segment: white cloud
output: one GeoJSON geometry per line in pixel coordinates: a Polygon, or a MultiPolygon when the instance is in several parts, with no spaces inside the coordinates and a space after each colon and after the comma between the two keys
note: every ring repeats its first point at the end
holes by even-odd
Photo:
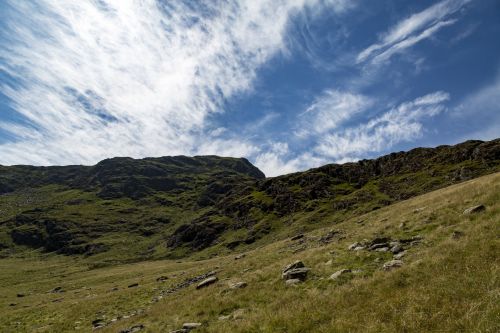
{"type": "Polygon", "coordinates": [[[410,141],[422,135],[423,127],[421,120],[435,116],[446,109],[443,103],[449,100],[449,94],[442,92],[436,92],[416,99],[412,101],[401,104],[378,117],[358,126],[346,128],[341,131],[324,136],[320,141],[315,150],[317,154],[341,161],[354,160],[363,155],[368,153],[386,151],[396,144],[401,142],[410,141]]]}
{"type": "Polygon", "coordinates": [[[472,0],[443,0],[418,13],[414,14],[407,18],[399,22],[380,37],[379,42],[371,45],[358,54],[357,59],[358,64],[370,60],[380,63],[387,60],[394,54],[399,53],[421,41],[430,37],[442,28],[455,23],[456,19],[450,19],[450,16],[454,15],[467,4],[472,0]]]}
{"type": "Polygon", "coordinates": [[[336,128],[350,119],[354,116],[364,111],[372,105],[372,100],[364,95],[331,89],[324,92],[314,100],[314,101],[301,116],[299,123],[300,128],[296,131],[296,135],[300,137],[305,137],[314,134],[314,135],[321,134],[336,128]]]}
{"type": "MultiPolygon", "coordinates": [[[[0,69],[20,83],[14,88],[2,83],[0,89],[10,100],[15,110],[24,117],[26,126],[4,123],[0,126],[14,135],[17,141],[0,144],[1,164],[29,163],[40,164],[94,163],[103,158],[117,155],[137,157],[180,154],[215,153],[245,155],[256,151],[248,142],[236,140],[232,145],[206,134],[207,118],[212,114],[223,111],[223,101],[251,88],[258,68],[286,48],[285,39],[288,19],[304,6],[317,4],[315,0],[211,2],[204,3],[201,8],[182,2],[167,2],[123,0],[119,1],[80,1],[42,0],[33,2],[8,0],[9,19],[1,37],[8,42],[0,51],[0,69]]],[[[344,1],[334,1],[339,6],[344,1]]]]}
{"type": "Polygon", "coordinates": [[[327,160],[321,157],[315,155],[309,152],[306,152],[292,157],[287,143],[279,142],[270,142],[270,147],[256,157],[255,161],[255,165],[267,175],[265,176],[272,177],[307,169],[312,167],[316,167],[321,165],[327,163],[327,160]]]}

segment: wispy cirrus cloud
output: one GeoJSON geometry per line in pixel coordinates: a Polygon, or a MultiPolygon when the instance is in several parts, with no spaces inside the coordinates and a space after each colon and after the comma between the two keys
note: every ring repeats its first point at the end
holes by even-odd
{"type": "Polygon", "coordinates": [[[358,64],[368,61],[375,63],[381,63],[386,61],[395,54],[400,53],[421,41],[430,37],[444,27],[454,24],[457,20],[451,17],[472,0],[443,0],[418,13],[414,14],[407,18],[400,21],[380,37],[378,42],[369,46],[358,54],[356,60],[358,64]]]}
{"type": "Polygon", "coordinates": [[[348,127],[340,131],[323,137],[315,148],[315,152],[320,155],[340,161],[353,160],[358,159],[365,154],[387,150],[394,146],[397,143],[410,141],[422,135],[423,129],[422,120],[433,117],[447,109],[444,104],[450,97],[448,93],[438,91],[401,104],[395,107],[366,123],[352,127],[348,127]]]}
{"type": "Polygon", "coordinates": [[[351,92],[332,89],[325,91],[314,99],[312,103],[300,117],[299,123],[299,129],[295,131],[297,136],[302,137],[321,134],[335,129],[356,115],[364,111],[371,106],[373,101],[369,97],[351,92]]]}
{"type": "MultiPolygon", "coordinates": [[[[107,157],[121,155],[136,157],[181,154],[200,154],[225,151],[213,147],[226,147],[227,153],[239,156],[257,151],[243,137],[238,140],[215,138],[213,142],[207,142],[207,119],[213,114],[224,111],[224,101],[242,92],[250,90],[258,68],[286,48],[285,35],[289,18],[306,6],[314,6],[321,2],[304,0],[282,1],[211,1],[194,3],[187,1],[68,1],[42,0],[37,2],[7,1],[4,28],[0,34],[3,46],[0,52],[0,70],[16,84],[1,83],[1,92],[9,99],[11,107],[26,120],[22,124],[2,123],[0,127],[15,137],[15,141],[0,144],[1,164],[30,163],[41,164],[92,163],[107,157]]],[[[343,1],[339,0],[332,3],[341,7],[343,1]]]]}

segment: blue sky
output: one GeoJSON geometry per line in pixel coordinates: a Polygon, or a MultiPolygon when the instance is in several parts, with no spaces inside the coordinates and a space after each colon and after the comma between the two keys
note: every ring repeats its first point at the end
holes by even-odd
{"type": "Polygon", "coordinates": [[[116,156],[144,157],[148,156],[213,154],[248,158],[270,177],[326,164],[353,161],[417,147],[456,143],[469,139],[491,139],[500,137],[500,2],[496,0],[391,1],[387,0],[325,0],[171,1],[95,0],[81,1],[49,0],[23,1],[5,0],[0,3],[0,165],[33,164],[38,165],[93,164],[105,158],[116,156]]]}

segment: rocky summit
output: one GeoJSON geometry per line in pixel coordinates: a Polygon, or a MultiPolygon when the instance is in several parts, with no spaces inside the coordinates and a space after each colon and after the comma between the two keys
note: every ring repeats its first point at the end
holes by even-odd
{"type": "Polygon", "coordinates": [[[461,332],[476,331],[493,332],[498,325],[498,249],[497,231],[500,227],[500,139],[490,141],[469,141],[453,146],[416,149],[352,163],[330,165],[269,179],[246,159],[211,156],[107,159],[94,166],[62,166],[58,167],[0,166],[0,297],[0,332],[330,332],[334,326],[339,332],[461,332]]]}

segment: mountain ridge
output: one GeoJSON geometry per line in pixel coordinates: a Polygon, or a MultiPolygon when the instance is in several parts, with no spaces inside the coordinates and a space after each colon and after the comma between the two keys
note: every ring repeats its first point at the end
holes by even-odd
{"type": "Polygon", "coordinates": [[[500,139],[489,141],[467,141],[457,145],[432,148],[418,148],[405,152],[397,152],[375,159],[342,164],[331,164],[301,172],[268,178],[246,159],[205,156],[190,157],[182,156],[138,159],[126,158],[105,159],[94,166],[40,167],[22,166],[0,167],[0,209],[3,214],[0,223],[0,254],[6,257],[27,247],[71,255],[86,255],[100,261],[122,261],[198,255],[205,257],[265,244],[273,239],[331,224],[446,186],[500,170],[500,139]],[[131,240],[135,244],[124,251],[121,239],[131,240]]]}

